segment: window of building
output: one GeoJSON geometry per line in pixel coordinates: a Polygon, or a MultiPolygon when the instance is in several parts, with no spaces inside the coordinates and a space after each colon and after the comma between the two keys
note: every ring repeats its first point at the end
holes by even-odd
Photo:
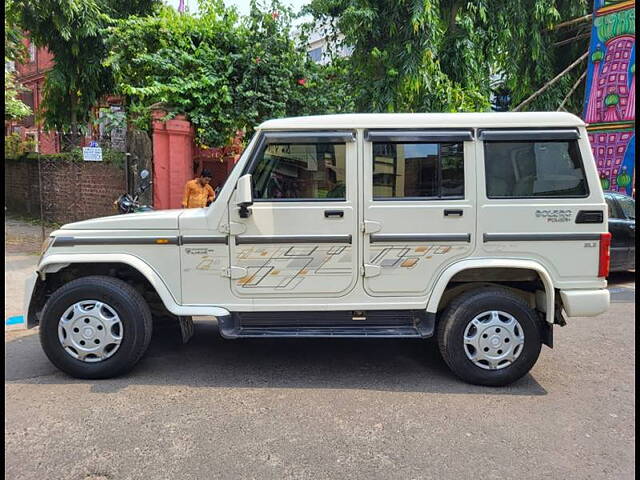
{"type": "Polygon", "coordinates": [[[485,141],[485,169],[487,198],[578,197],[584,197],[589,194],[579,148],[577,141],[485,141]]]}
{"type": "Polygon", "coordinates": [[[323,50],[322,47],[318,47],[308,51],[308,54],[311,59],[315,62],[320,62],[322,59],[323,50]]]}
{"type": "Polygon", "coordinates": [[[374,142],[373,147],[373,170],[372,174],[373,190],[373,196],[375,200],[383,200],[393,198],[429,198],[433,199],[446,198],[462,198],[464,194],[464,165],[463,142],[449,143],[400,143],[374,142]]]}
{"type": "MultiPolygon", "coordinates": [[[[25,90],[20,93],[19,97],[21,101],[31,109],[31,113],[35,111],[34,104],[34,90],[25,90]]],[[[28,116],[21,119],[21,123],[27,128],[34,126],[35,119],[33,113],[28,116]]]]}
{"type": "Polygon", "coordinates": [[[36,62],[36,48],[35,44],[31,43],[30,43],[28,48],[29,56],[29,60],[31,63],[36,62]]]}
{"type": "Polygon", "coordinates": [[[326,143],[302,144],[271,144],[266,147],[253,172],[254,200],[346,200],[346,145],[326,143]]]}

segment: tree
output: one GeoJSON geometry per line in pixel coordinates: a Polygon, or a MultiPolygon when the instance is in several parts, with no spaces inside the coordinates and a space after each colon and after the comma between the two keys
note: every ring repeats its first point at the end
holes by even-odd
{"type": "Polygon", "coordinates": [[[14,0],[11,10],[21,28],[28,32],[32,42],[39,47],[45,47],[53,54],[55,65],[46,75],[42,107],[45,128],[69,133],[69,147],[77,146],[80,139],[80,125],[88,123],[91,107],[105,94],[114,88],[111,70],[102,64],[106,53],[103,30],[113,19],[136,13],[145,14],[150,12],[159,0],[37,0],[14,0]]]}
{"type": "MultiPolygon", "coordinates": [[[[517,104],[576,59],[587,47],[587,39],[578,32],[576,40],[557,45],[563,40],[567,30],[558,31],[553,27],[561,22],[587,13],[587,0],[511,0],[507,2],[484,0],[399,0],[392,2],[380,0],[313,0],[304,12],[314,16],[314,26],[322,25],[336,42],[338,31],[344,35],[343,43],[353,48],[348,66],[353,89],[357,94],[357,108],[364,111],[445,111],[488,110],[491,93],[497,89],[503,97],[510,96],[513,104],[517,104]]],[[[581,72],[573,72],[533,103],[530,108],[556,109],[581,72]]],[[[577,108],[574,101],[569,107],[577,108]]]]}
{"type": "MultiPolygon", "coordinates": [[[[11,0],[5,1],[5,64],[10,62],[14,63],[23,59],[25,55],[25,49],[22,40],[22,33],[15,23],[15,19],[10,12],[11,0]]],[[[18,98],[20,92],[24,89],[16,82],[14,73],[5,68],[5,120],[16,120],[31,115],[31,109],[18,98]]]]}
{"type": "Polygon", "coordinates": [[[18,97],[19,93],[24,89],[20,85],[16,84],[13,73],[5,70],[5,120],[18,120],[32,114],[31,108],[22,102],[18,97]]]}
{"type": "Polygon", "coordinates": [[[233,8],[227,8],[220,0],[202,1],[199,16],[181,14],[169,8],[161,9],[154,17],[133,17],[119,21],[110,31],[109,42],[110,53],[107,63],[115,73],[118,93],[127,96],[129,112],[137,115],[137,125],[148,128],[150,108],[161,106],[171,114],[187,114],[196,129],[196,140],[204,145],[217,146],[225,145],[238,129],[249,131],[266,118],[300,114],[344,111],[352,108],[349,95],[341,88],[339,67],[322,68],[311,61],[303,50],[293,41],[290,12],[277,2],[263,9],[253,2],[250,16],[241,19],[233,8]]]}

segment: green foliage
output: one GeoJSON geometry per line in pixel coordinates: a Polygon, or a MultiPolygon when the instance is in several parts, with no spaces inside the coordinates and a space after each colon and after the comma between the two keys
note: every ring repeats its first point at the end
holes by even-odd
{"type": "MultiPolygon", "coordinates": [[[[32,140],[21,141],[17,134],[13,134],[5,137],[5,160],[13,160],[24,159],[36,161],[39,159],[44,160],[50,160],[68,162],[84,162],[82,148],[75,148],[64,152],[53,154],[39,154],[35,152],[35,142],[32,140]]],[[[102,163],[116,166],[120,168],[124,168],[125,157],[125,153],[102,146],[102,163]]]]}
{"type": "MultiPolygon", "coordinates": [[[[11,10],[12,0],[7,0],[5,3],[5,63],[22,61],[25,55],[25,48],[22,42],[22,33],[16,24],[16,20],[11,10]]],[[[18,98],[19,93],[24,90],[22,86],[17,83],[15,79],[15,74],[9,71],[5,67],[5,120],[16,120],[31,115],[31,109],[18,98]]]]}
{"type": "MultiPolygon", "coordinates": [[[[391,2],[356,0],[313,0],[305,12],[312,14],[319,25],[324,25],[327,32],[340,47],[344,45],[354,48],[351,57],[347,60],[350,81],[357,96],[357,108],[361,111],[385,112],[404,111],[445,111],[488,110],[489,88],[477,79],[489,76],[488,68],[471,57],[461,69],[467,70],[465,74],[458,75],[446,69],[448,59],[444,50],[457,50],[463,42],[461,34],[451,31],[451,16],[456,17],[455,12],[449,12],[447,2],[415,0],[402,0],[391,2]],[[338,40],[338,31],[345,36],[343,41],[338,40]],[[456,39],[449,36],[456,34],[456,39]]],[[[464,50],[473,49],[473,39],[465,38],[464,50]]]]}
{"type": "Polygon", "coordinates": [[[101,108],[100,111],[101,114],[93,123],[103,128],[103,135],[107,138],[111,140],[111,135],[114,130],[126,128],[126,114],[123,110],[113,111],[109,108],[101,108]]]}
{"type": "Polygon", "coordinates": [[[13,0],[5,0],[5,62],[10,61],[18,61],[24,59],[26,54],[26,50],[22,41],[22,33],[17,24],[17,20],[13,6],[13,0]]]}
{"type": "MultiPolygon", "coordinates": [[[[42,158],[61,161],[80,162],[84,162],[82,148],[76,148],[69,151],[55,154],[39,155],[42,158]]],[[[124,166],[125,153],[114,150],[106,147],[102,147],[102,163],[117,166],[121,168],[124,166]]],[[[28,157],[33,158],[33,153],[28,157]]]]}
{"type": "Polygon", "coordinates": [[[110,29],[108,42],[110,53],[107,63],[115,73],[119,92],[129,99],[128,111],[139,128],[148,128],[151,107],[161,107],[172,114],[185,113],[196,128],[197,140],[202,144],[212,146],[225,145],[238,129],[251,130],[255,125],[268,118],[289,115],[345,111],[351,109],[350,98],[339,79],[343,73],[339,65],[323,68],[311,61],[303,50],[296,47],[292,34],[290,11],[275,1],[267,9],[252,1],[251,15],[240,19],[234,9],[225,7],[221,0],[201,1],[200,16],[181,14],[170,8],[161,9],[155,17],[132,17],[120,21],[110,29]]]}
{"type": "Polygon", "coordinates": [[[4,149],[5,159],[15,159],[35,150],[35,141],[29,138],[24,140],[22,140],[19,134],[14,133],[4,137],[4,149]]]}
{"type": "Polygon", "coordinates": [[[5,120],[17,120],[21,118],[26,117],[32,114],[31,108],[22,102],[18,97],[19,93],[25,89],[15,81],[15,77],[13,73],[5,70],[5,120]]]}
{"type": "Polygon", "coordinates": [[[79,125],[88,121],[90,109],[103,94],[110,93],[114,88],[112,72],[102,64],[106,52],[102,30],[115,18],[125,17],[135,13],[150,13],[159,0],[138,0],[133,2],[121,0],[29,0],[14,0],[9,9],[19,25],[28,32],[32,42],[39,47],[46,47],[54,56],[55,66],[47,73],[42,104],[45,128],[71,133],[73,145],[80,140],[79,125]]]}
{"type": "MultiPolygon", "coordinates": [[[[492,41],[487,44],[496,53],[495,60],[499,72],[504,78],[504,84],[513,97],[512,106],[516,106],[552,79],[588,50],[589,36],[560,46],[553,46],[556,42],[574,37],[578,34],[590,32],[592,22],[584,22],[569,28],[554,30],[556,24],[589,14],[593,3],[585,0],[521,0],[506,2],[493,2],[486,0],[484,7],[488,25],[495,21],[494,28],[485,27],[491,32],[492,41]]],[[[575,82],[586,69],[586,60],[582,65],[577,67],[527,106],[527,110],[556,110],[575,82]]],[[[581,114],[584,95],[584,81],[565,106],[567,110],[577,114],[581,114]]]]}
{"type": "MultiPolygon", "coordinates": [[[[392,2],[380,0],[315,0],[303,11],[314,16],[314,25],[322,25],[335,41],[353,48],[353,54],[347,61],[350,82],[356,97],[358,109],[364,111],[468,111],[487,110],[490,94],[497,88],[511,95],[514,107],[561,71],[587,49],[588,40],[574,41],[558,49],[553,43],[577,34],[573,29],[556,31],[551,28],[558,23],[587,14],[590,7],[586,0],[480,0],[472,2],[465,0],[399,0],[392,2]],[[338,32],[345,36],[339,41],[338,32]]],[[[529,109],[555,110],[583,70],[577,69],[530,104],[529,109]]],[[[577,91],[568,107],[579,112],[581,96],[577,91]]],[[[583,23],[579,28],[591,26],[583,23]]]]}

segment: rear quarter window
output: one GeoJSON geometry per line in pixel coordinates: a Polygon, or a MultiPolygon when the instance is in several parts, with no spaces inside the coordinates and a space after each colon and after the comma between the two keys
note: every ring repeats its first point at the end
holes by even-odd
{"type": "Polygon", "coordinates": [[[562,140],[560,141],[485,141],[485,173],[487,198],[579,198],[588,196],[589,191],[577,140],[562,140]]]}

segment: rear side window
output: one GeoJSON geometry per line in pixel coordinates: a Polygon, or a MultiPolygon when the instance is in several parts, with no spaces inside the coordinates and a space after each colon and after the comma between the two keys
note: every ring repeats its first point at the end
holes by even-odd
{"type": "Polygon", "coordinates": [[[374,200],[399,199],[419,199],[464,198],[464,159],[462,142],[426,143],[373,142],[373,166],[372,179],[374,200]]]}
{"type": "Polygon", "coordinates": [[[532,198],[541,197],[564,198],[586,197],[589,193],[578,143],[574,140],[563,140],[561,141],[485,141],[485,168],[487,198],[532,198]]]}

